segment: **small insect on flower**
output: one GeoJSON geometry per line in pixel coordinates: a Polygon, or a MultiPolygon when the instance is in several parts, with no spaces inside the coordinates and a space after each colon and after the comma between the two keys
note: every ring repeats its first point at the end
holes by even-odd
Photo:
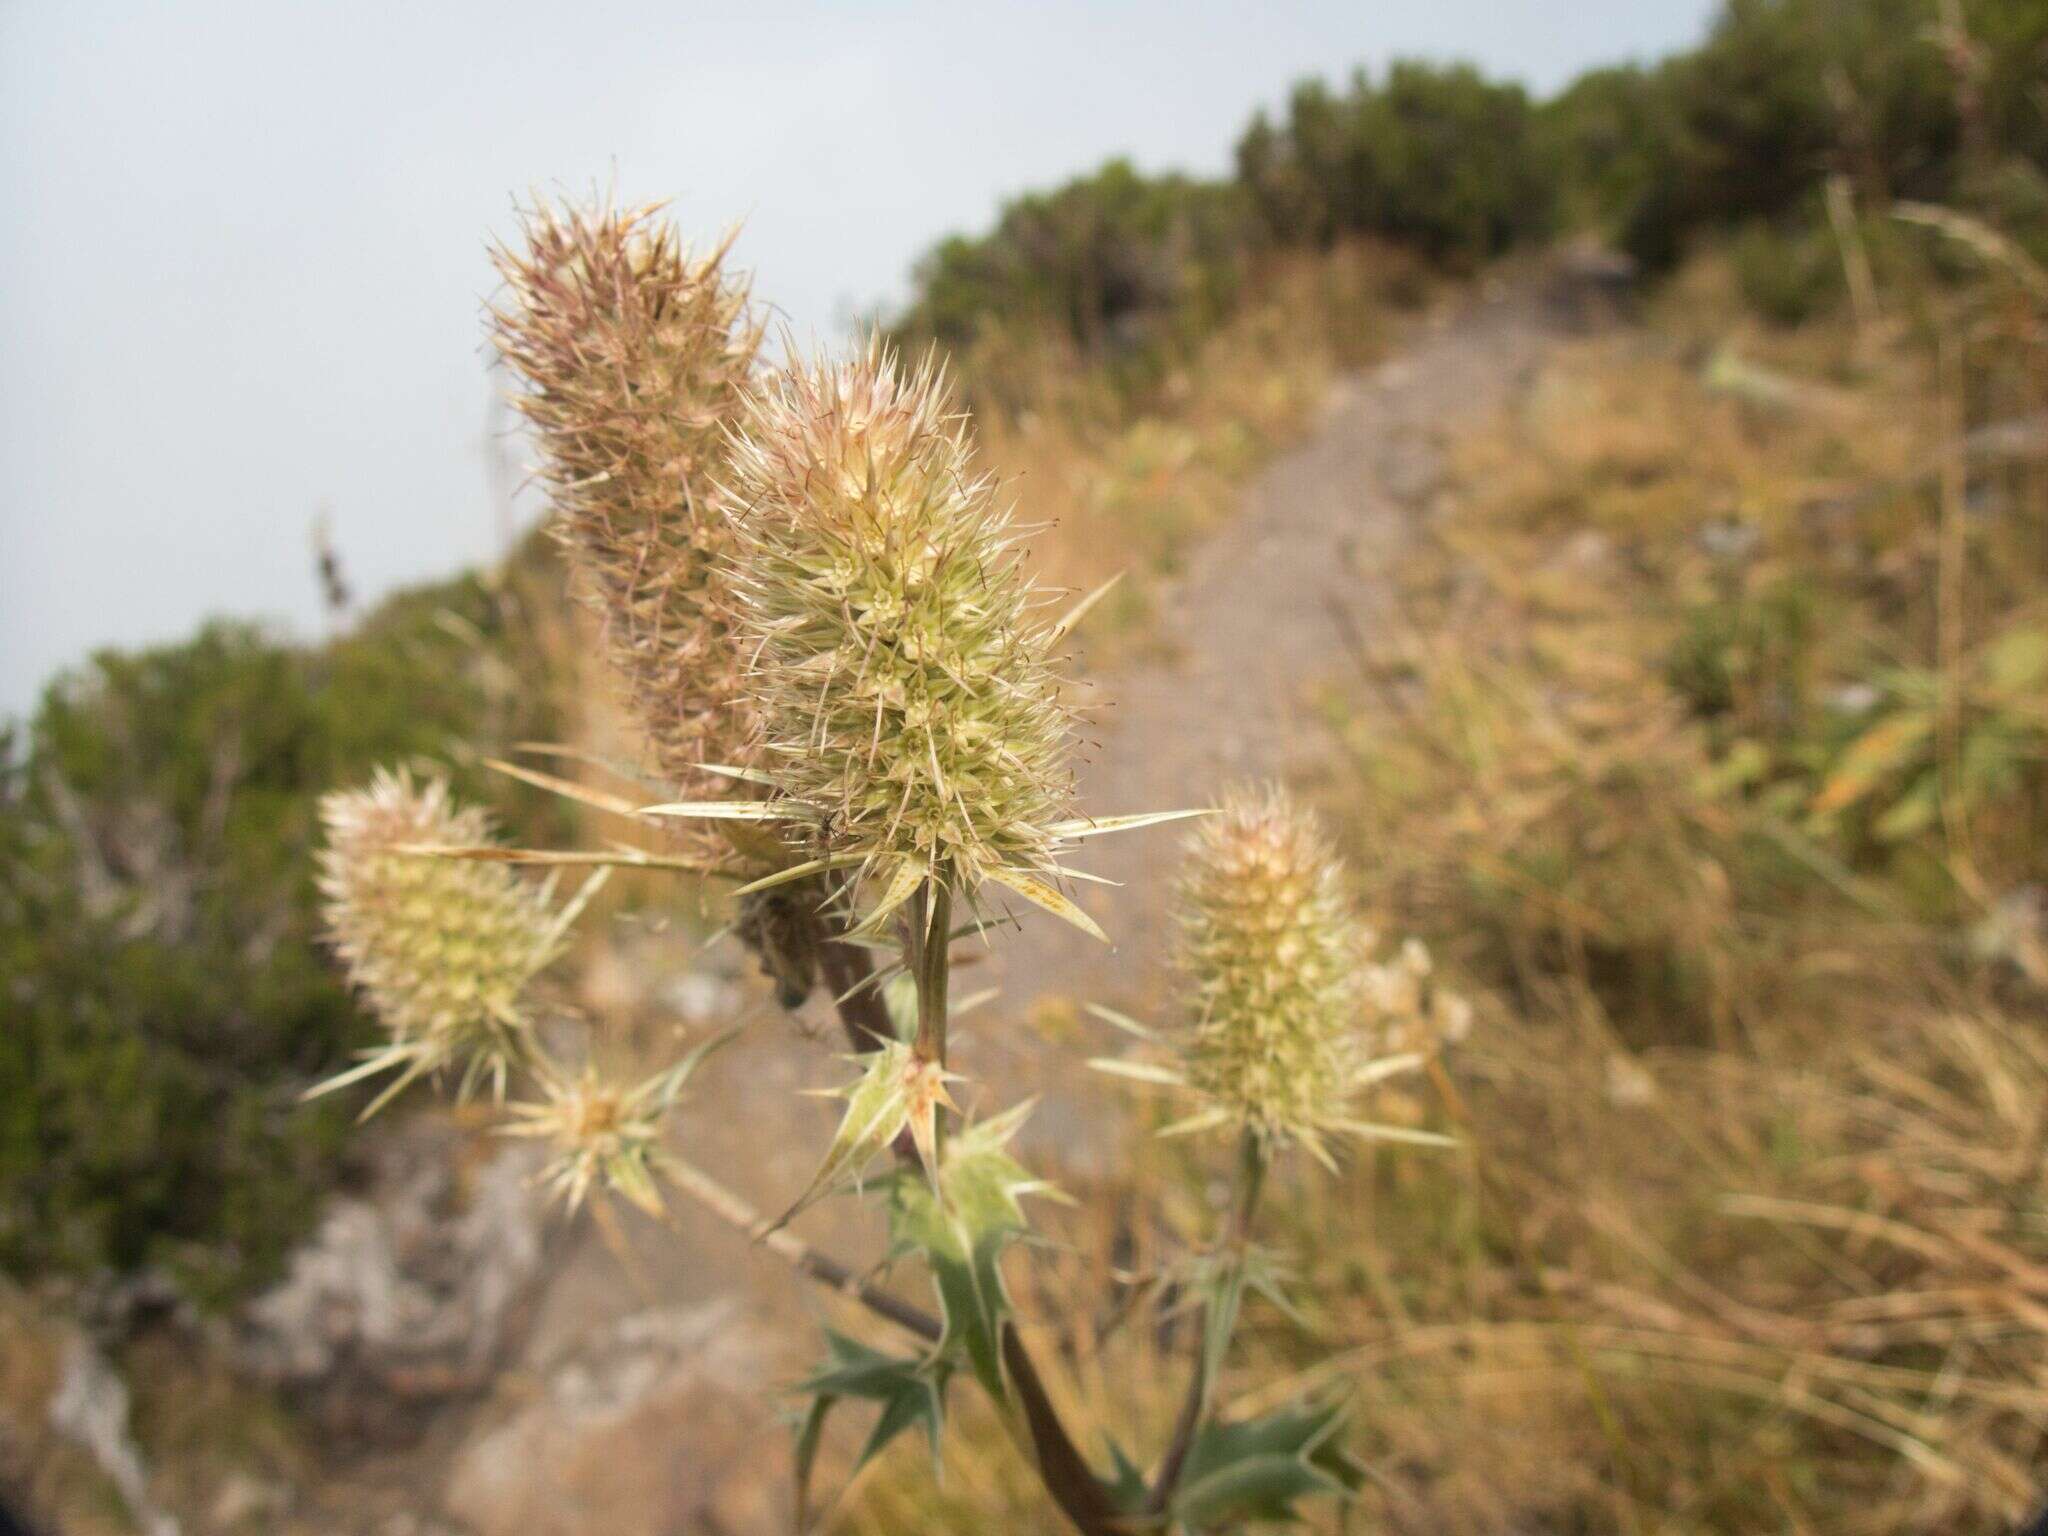
{"type": "Polygon", "coordinates": [[[1343,871],[1314,818],[1276,785],[1239,789],[1190,834],[1178,891],[1181,929],[1175,962],[1184,982],[1190,1019],[1170,1039],[1100,1009],[1097,1014],[1172,1052],[1171,1061],[1117,1059],[1096,1062],[1102,1070],[1179,1089],[1199,1102],[1195,1112],[1167,1128],[1168,1134],[1242,1125],[1273,1143],[1297,1143],[1327,1166],[1329,1134],[1436,1144],[1447,1138],[1355,1119],[1352,1103],[1363,1089],[1423,1063],[1417,1051],[1385,1052],[1367,989],[1371,938],[1345,894],[1343,871]]]}
{"type": "Polygon", "coordinates": [[[699,776],[699,765],[739,763],[752,730],[733,646],[726,570],[727,522],[716,483],[726,452],[726,429],[754,369],[761,333],[744,284],[725,272],[728,240],[699,257],[686,248],[657,206],[625,210],[540,206],[527,213],[522,248],[499,247],[491,253],[510,298],[490,315],[492,337],[502,357],[528,387],[514,402],[536,430],[543,459],[537,471],[553,502],[551,530],[568,548],[587,597],[604,622],[607,653],[662,776],[693,794],[731,793],[736,781],[699,776]]]}
{"type": "Polygon", "coordinates": [[[596,882],[560,910],[553,909],[551,882],[534,883],[502,864],[438,857],[432,852],[490,845],[492,828],[482,809],[456,806],[444,781],[416,782],[408,772],[380,770],[367,788],[329,793],[320,806],[328,842],[319,859],[328,933],[354,985],[388,1032],[388,1044],[367,1051],[361,1064],[315,1087],[310,1098],[390,1070],[400,1074],[365,1110],[365,1118],[421,1075],[459,1066],[464,1095],[487,1076],[501,1093],[508,1067],[519,1057],[528,1022],[523,1001],[530,981],[562,952],[565,933],[596,882]]]}
{"type": "Polygon", "coordinates": [[[735,579],[753,697],[763,722],[763,766],[785,797],[812,809],[834,859],[860,868],[883,892],[874,923],[931,879],[949,882],[969,898],[991,881],[1074,920],[1080,913],[1056,890],[1058,849],[1072,789],[1069,724],[1052,653],[1060,632],[1022,568],[1017,532],[992,480],[974,469],[972,440],[934,361],[906,373],[877,338],[845,360],[797,360],[754,393],[736,435],[726,490],[737,517],[735,579]]]}

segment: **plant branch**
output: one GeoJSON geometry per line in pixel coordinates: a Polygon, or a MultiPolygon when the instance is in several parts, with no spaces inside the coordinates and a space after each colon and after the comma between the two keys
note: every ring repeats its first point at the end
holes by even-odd
{"type": "Polygon", "coordinates": [[[1144,1507],[1149,1514],[1163,1514],[1176,1491],[1197,1434],[1213,1400],[1216,1370],[1234,1329],[1251,1226],[1263,1185],[1267,1164],[1266,1148],[1257,1131],[1247,1126],[1241,1137],[1231,1205],[1217,1248],[1225,1263],[1236,1267],[1237,1273],[1223,1281],[1208,1302],[1187,1389],[1171,1439],[1144,1507]]]}
{"type": "Polygon", "coordinates": [[[927,1312],[862,1279],[849,1266],[809,1245],[785,1228],[769,1230],[770,1222],[744,1198],[691,1164],[672,1158],[665,1158],[661,1170],[671,1186],[781,1258],[806,1277],[861,1303],[875,1314],[926,1341],[936,1343],[943,1335],[941,1322],[927,1312]]]}
{"type": "MultiPolygon", "coordinates": [[[[1013,1322],[1006,1319],[999,1327],[1003,1364],[1030,1438],[1030,1448],[1039,1476],[1050,1497],[1082,1536],[1117,1536],[1121,1515],[1062,1421],[1036,1364],[1013,1322]]],[[[952,900],[949,883],[944,877],[933,879],[912,903],[905,922],[907,966],[917,981],[919,1014],[916,1048],[923,1058],[945,1064],[950,961],[952,900]]],[[[916,1153],[899,1142],[895,1150],[899,1158],[912,1159],[916,1153]]]]}

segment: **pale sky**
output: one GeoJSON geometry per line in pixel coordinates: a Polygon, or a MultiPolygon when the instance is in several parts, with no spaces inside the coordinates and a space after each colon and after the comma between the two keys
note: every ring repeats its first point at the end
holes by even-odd
{"type": "Polygon", "coordinates": [[[499,442],[478,317],[492,284],[483,240],[509,229],[515,195],[612,185],[626,201],[668,197],[682,226],[707,237],[744,217],[738,259],[801,336],[834,334],[852,313],[899,300],[913,258],[946,232],[986,229],[1002,199],[1128,155],[1144,168],[1220,173],[1254,107],[1281,104],[1292,81],[1403,55],[1466,59],[1547,92],[1590,64],[1662,54],[1702,34],[1713,0],[1265,0],[1249,3],[908,0],[838,5],[379,0],[159,4],[0,0],[0,679],[0,716],[25,709],[50,673],[98,646],[175,639],[212,612],[263,617],[300,636],[320,630],[309,530],[322,507],[359,597],[448,572],[498,551],[508,520],[500,465],[524,463],[524,444],[499,442]]]}

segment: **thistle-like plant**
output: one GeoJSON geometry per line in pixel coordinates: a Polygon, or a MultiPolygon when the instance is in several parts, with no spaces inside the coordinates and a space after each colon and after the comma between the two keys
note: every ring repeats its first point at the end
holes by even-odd
{"type": "Polygon", "coordinates": [[[950,887],[972,898],[990,881],[1073,915],[1051,886],[1072,794],[1069,725],[1052,653],[1059,629],[1019,570],[1022,552],[993,480],[976,470],[966,422],[953,409],[934,358],[906,374],[877,338],[846,359],[798,360],[752,395],[736,433],[729,497],[737,516],[735,579],[763,729],[762,767],[780,792],[815,816],[821,853],[861,869],[884,893],[868,918],[877,924],[924,886],[950,887]]]}
{"type": "Polygon", "coordinates": [[[1175,958],[1184,985],[1187,1018],[1169,1038],[1100,1009],[1099,1014],[1165,1051],[1097,1062],[1105,1070],[1179,1089],[1192,1101],[1189,1113],[1164,1128],[1169,1136],[1229,1127],[1256,1138],[1266,1149],[1296,1144],[1329,1167],[1331,1136],[1441,1143],[1444,1138],[1358,1119],[1355,1100],[1371,1086],[1424,1064],[1436,1030],[1452,1032],[1464,1006],[1449,994],[1424,995],[1428,953],[1413,941],[1384,966],[1372,962],[1373,935],[1353,910],[1342,869],[1317,821],[1278,785],[1241,787],[1189,835],[1179,886],[1180,935],[1175,958]]]}
{"type": "Polygon", "coordinates": [[[535,473],[548,490],[554,511],[548,527],[565,546],[603,627],[606,650],[657,772],[669,782],[705,791],[700,764],[737,762],[751,736],[749,704],[730,639],[728,526],[717,489],[729,423],[754,371],[761,335],[744,283],[725,271],[730,237],[696,256],[655,207],[586,209],[542,203],[526,213],[523,243],[492,250],[508,297],[489,314],[496,350],[527,387],[512,398],[533,427],[542,454],[535,473]]]}
{"type": "Polygon", "coordinates": [[[808,1380],[797,1453],[800,1514],[827,1419],[847,1401],[879,1405],[862,1460],[913,1426],[937,1444],[952,1384],[971,1381],[992,1399],[1068,1522],[1086,1534],[1233,1528],[1357,1486],[1332,1403],[1219,1423],[1214,1391],[1245,1291],[1273,1284],[1250,1239],[1270,1159],[1293,1144],[1331,1162],[1339,1133],[1441,1141],[1358,1119],[1354,1096],[1425,1052],[1395,1038],[1432,994],[1412,957],[1377,968],[1319,833],[1277,790],[1237,796],[1197,831],[1183,887],[1186,1025],[1146,1037],[1148,1054],[1111,1065],[1193,1097],[1178,1130],[1235,1129],[1238,1190],[1220,1232],[1181,1272],[1207,1314],[1174,1435],[1147,1470],[1114,1445],[1109,1469],[1093,1464],[1064,1423],[1016,1326],[1005,1270],[1029,1226],[1026,1197],[1056,1195],[1017,1155],[1028,1098],[974,1117],[949,1047],[952,947],[1011,895],[1101,935],[1066,890],[1072,842],[1200,812],[1076,817],[1059,644],[1092,597],[1054,618],[1023,569],[1019,534],[932,359],[906,371],[879,341],[754,377],[755,335],[715,256],[693,264],[648,213],[538,213],[522,256],[498,255],[515,299],[494,321],[501,346],[526,380],[558,523],[605,612],[610,648],[674,798],[651,802],[499,766],[643,825],[708,828],[680,854],[499,848],[478,816],[398,775],[331,802],[325,880],[339,949],[393,1041],[333,1087],[384,1067],[522,1080],[507,1130],[549,1145],[548,1183],[573,1206],[602,1190],[660,1216],[670,1192],[695,1202],[910,1337],[900,1353],[833,1331],[827,1360],[808,1380]],[[516,866],[623,865],[730,877],[745,938],[773,964],[789,1007],[825,975],[854,1052],[839,1126],[814,1177],[775,1221],[669,1149],[664,1129],[705,1046],[637,1085],[557,1062],[538,1027],[529,982],[558,950],[568,916],[516,866]],[[811,1202],[850,1192],[881,1202],[893,1259],[922,1262],[938,1304],[930,1311],[807,1245],[789,1225],[811,1202]]]}
{"type": "Polygon", "coordinates": [[[502,1092],[508,1071],[521,1056],[530,1024],[529,985],[559,954],[582,899],[554,911],[550,888],[498,863],[430,857],[439,849],[489,849],[492,831],[484,811],[455,804],[441,779],[419,782],[402,770],[379,772],[365,789],[326,795],[320,808],[327,838],[319,873],[331,944],[390,1038],[353,1069],[316,1089],[321,1093],[393,1070],[399,1075],[369,1107],[368,1114],[421,1075],[456,1068],[464,1096],[486,1077],[502,1092]]]}

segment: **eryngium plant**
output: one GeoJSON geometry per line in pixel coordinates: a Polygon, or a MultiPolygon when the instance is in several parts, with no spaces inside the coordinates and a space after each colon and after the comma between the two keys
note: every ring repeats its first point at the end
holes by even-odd
{"type": "Polygon", "coordinates": [[[550,529],[565,545],[604,626],[606,649],[657,770],[667,781],[701,790],[700,764],[736,762],[750,735],[749,707],[729,635],[728,530],[718,488],[728,425],[754,371],[761,336],[744,284],[724,271],[730,237],[701,256],[691,253],[655,206],[623,210],[539,205],[526,214],[523,245],[492,252],[509,297],[489,318],[498,352],[528,387],[513,398],[534,429],[543,455],[536,470],[554,505],[550,529]]]}
{"type": "Polygon", "coordinates": [[[1179,1067],[1154,1069],[1154,1075],[1187,1089],[1198,1106],[1169,1133],[1238,1126],[1269,1144],[1298,1144],[1328,1167],[1331,1133],[1371,1138],[1440,1140],[1358,1119],[1352,1109],[1361,1090],[1423,1063],[1420,980],[1413,972],[1417,948],[1386,968],[1371,963],[1373,936],[1351,906],[1343,869],[1315,818],[1276,784],[1238,789],[1189,835],[1179,886],[1180,934],[1175,958],[1187,995],[1188,1019],[1176,1038],[1179,1067]]]}
{"type": "Polygon", "coordinates": [[[319,861],[330,939],[354,983],[390,1038],[323,1091],[394,1069],[400,1074],[369,1111],[422,1074],[459,1067],[463,1095],[488,1076],[500,1091],[530,1025],[526,994],[533,979],[560,954],[574,910],[553,911],[550,889],[501,864],[422,857],[435,849],[486,847],[492,841],[489,820],[481,809],[457,806],[440,779],[420,783],[404,770],[379,772],[365,790],[330,793],[320,805],[327,841],[319,861]]]}
{"type": "Polygon", "coordinates": [[[1028,1453],[1061,1514],[1087,1536],[1234,1529],[1251,1519],[1291,1518],[1301,1497],[1357,1487],[1331,1402],[1220,1424],[1213,1391],[1245,1292],[1276,1285],[1250,1238],[1268,1161],[1278,1147],[1300,1143],[1328,1162],[1337,1131],[1400,1135],[1352,1118],[1353,1095],[1424,1051],[1392,1048],[1433,992],[1413,956],[1376,968],[1320,835],[1276,790],[1237,797],[1197,838],[1183,893],[1189,1023],[1161,1036],[1112,1014],[1156,1053],[1110,1065],[1196,1096],[1182,1129],[1237,1128],[1236,1190],[1217,1233],[1173,1277],[1206,1312],[1174,1434],[1148,1468],[1113,1444],[1109,1469],[1092,1464],[1054,1406],[1014,1319],[1004,1268],[1030,1227],[1024,1196],[1057,1194],[1019,1156],[1028,1098],[967,1117],[973,1086],[949,1059],[955,903],[974,919],[1007,891],[1100,934],[1062,890],[1069,842],[1197,812],[1076,819],[1056,648],[1088,600],[1051,622],[1022,570],[1015,529],[932,360],[906,373],[879,342],[752,379],[754,334],[715,256],[693,264],[646,214],[537,213],[522,257],[499,256],[516,301],[495,317],[500,343],[529,383],[558,522],[604,603],[613,654],[670,781],[697,785],[696,798],[648,804],[513,767],[506,771],[650,826],[687,822],[724,832],[689,855],[504,849],[439,786],[392,775],[330,803],[325,879],[338,946],[393,1041],[342,1082],[388,1067],[521,1081],[506,1128],[552,1149],[545,1180],[573,1207],[601,1190],[662,1217],[671,1192],[698,1203],[909,1338],[900,1352],[832,1331],[827,1361],[808,1379],[797,1449],[799,1518],[827,1419],[841,1403],[879,1405],[861,1460],[913,1426],[937,1443],[953,1383],[978,1383],[1028,1453]],[[811,967],[827,977],[854,1054],[839,1127],[810,1183],[774,1221],[671,1150],[666,1129],[708,1041],[653,1077],[626,1083],[554,1056],[577,1022],[536,1020],[531,985],[571,917],[514,865],[687,869],[734,880],[744,937],[775,964],[785,1007],[802,1002],[811,967]],[[851,1192],[879,1202],[893,1258],[921,1261],[938,1303],[928,1310],[810,1247],[788,1225],[812,1201],[851,1192]]]}
{"type": "Polygon", "coordinates": [[[762,719],[762,767],[780,792],[815,813],[826,854],[859,866],[885,892],[870,921],[877,921],[927,882],[974,894],[990,880],[1040,901],[1058,871],[1054,852],[1073,794],[1066,748],[1070,722],[1054,665],[1055,621],[1039,614],[1010,519],[993,480],[976,470],[966,422],[952,407],[935,358],[906,374],[877,338],[847,359],[799,360],[755,391],[739,420],[728,488],[738,517],[734,569],[755,700],[762,719]]]}

